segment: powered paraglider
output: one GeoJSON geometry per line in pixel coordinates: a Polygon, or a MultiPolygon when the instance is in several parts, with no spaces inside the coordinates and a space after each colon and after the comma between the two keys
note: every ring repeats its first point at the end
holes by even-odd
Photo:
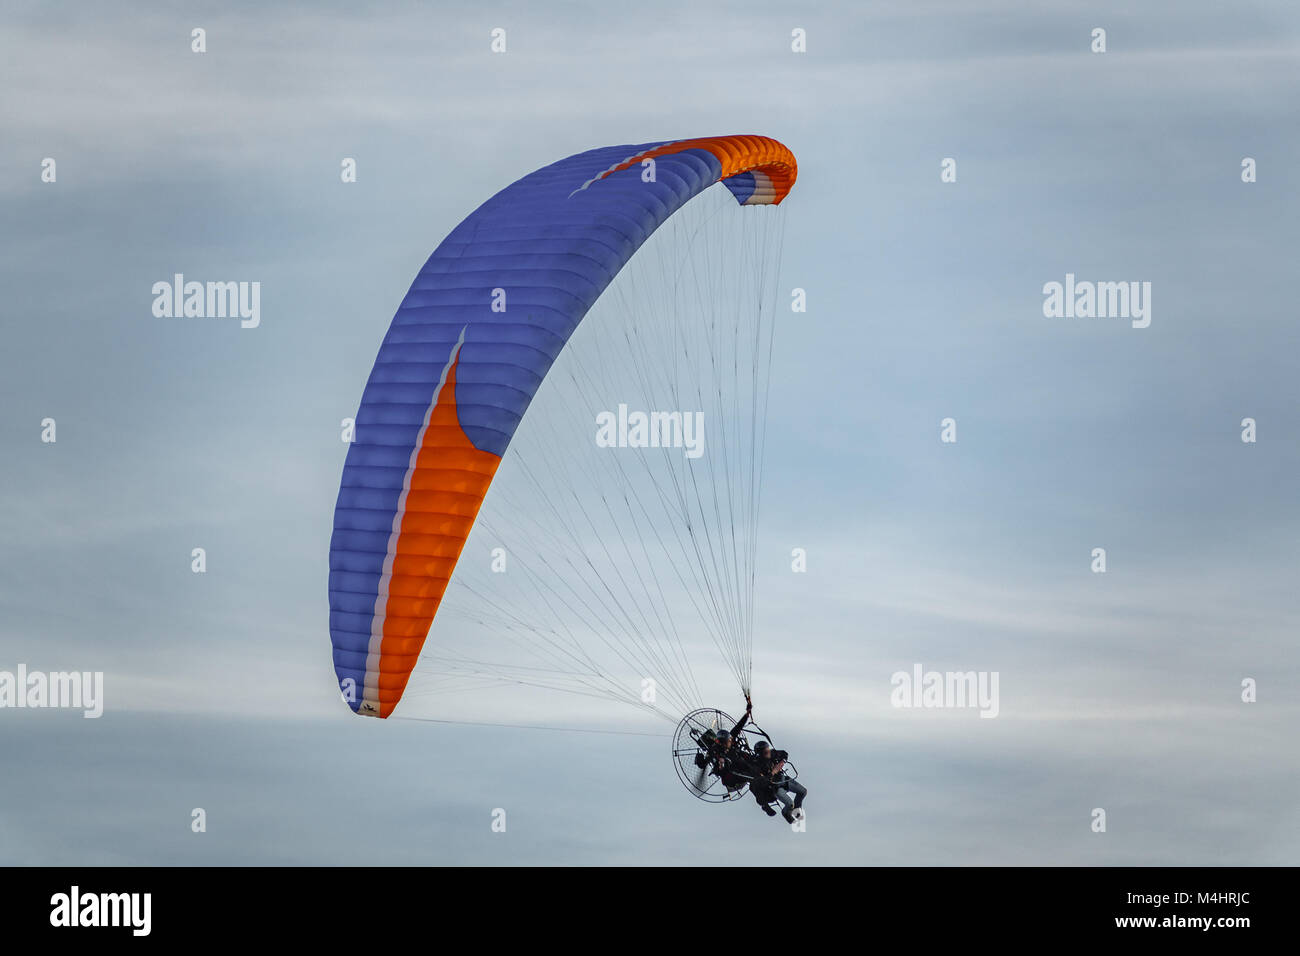
{"type": "Polygon", "coordinates": [[[783,219],[776,212],[797,178],[795,158],[784,145],[765,136],[740,135],[611,147],[581,153],[536,171],[497,193],[457,226],[429,257],[396,312],[363,392],[339,490],[330,551],[330,630],[339,688],[354,713],[385,718],[412,692],[439,696],[496,681],[624,701],[677,724],[674,754],[683,783],[703,800],[740,796],[714,780],[696,781],[695,759],[710,724],[695,667],[709,641],[746,696],[750,692],[759,509],[783,219]]]}

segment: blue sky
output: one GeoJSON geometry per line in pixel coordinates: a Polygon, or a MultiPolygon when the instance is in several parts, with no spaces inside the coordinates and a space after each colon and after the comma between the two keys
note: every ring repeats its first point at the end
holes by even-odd
{"type": "MultiPolygon", "coordinates": [[[[1060,864],[1294,864],[1299,854],[1296,658],[1300,344],[1292,296],[1297,215],[1298,14],[1293,4],[977,4],[568,5],[544,14],[531,4],[217,5],[192,9],[8,4],[1,33],[0,169],[4,350],[0,354],[0,666],[106,672],[106,716],[0,710],[0,747],[25,782],[0,796],[4,863],[709,863],[1060,864]],[[666,739],[357,719],[338,703],[330,660],[326,596],[328,541],[343,451],[339,439],[396,305],[434,245],[486,196],[536,167],[593,146],[751,131],[779,138],[799,157],[800,179],[789,199],[781,287],[808,289],[809,312],[783,318],[774,373],[755,662],[755,700],[811,787],[808,832],[791,835],[746,804],[717,807],[690,801],[668,767],[666,739]],[[262,326],[154,318],[150,287],[175,273],[262,282],[262,326]],[[1001,716],[892,709],[889,676],[912,666],[1000,672],[1001,716]],[[1152,324],[1043,318],[1041,287],[1066,275],[1153,283],[1152,324]],[[789,574],[790,548],[808,549],[809,573],[789,574]],[[339,184],[341,157],[358,158],[359,182],[339,184]],[[958,420],[958,444],[938,442],[940,419],[958,420]],[[488,52],[491,28],[507,29],[508,53],[488,52]],[[1107,548],[1109,572],[1089,572],[1092,548],[1107,548]],[[1091,808],[1107,808],[1108,832],[1089,832],[1091,808]],[[1093,27],[1107,29],[1108,53],[1088,52],[1093,27]],[[191,808],[208,811],[208,833],[190,833],[191,808]],[[807,29],[808,53],[789,52],[792,28],[807,29]],[[194,546],[208,550],[207,574],[189,572],[194,546]],[[193,27],[207,29],[208,53],[189,52],[193,27]],[[1242,418],[1258,420],[1259,442],[1239,441],[1242,418]],[[1259,702],[1240,703],[1242,679],[1258,680],[1259,702]],[[58,183],[39,181],[42,158],[57,159],[58,183]],[[39,441],[44,417],[58,420],[58,443],[39,441]],[[1258,182],[1240,182],[1242,157],[1258,161],[1258,182]],[[944,157],[958,160],[958,182],[939,182],[944,157]],[[488,828],[496,807],[509,812],[506,834],[488,828]]],[[[660,733],[660,726],[562,697],[493,695],[422,702],[426,715],[660,733]]]]}

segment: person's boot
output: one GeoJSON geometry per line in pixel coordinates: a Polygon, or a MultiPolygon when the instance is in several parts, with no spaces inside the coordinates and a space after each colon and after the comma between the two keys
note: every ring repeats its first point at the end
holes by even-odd
{"type": "Polygon", "coordinates": [[[768,805],[764,805],[763,808],[767,815],[772,816],[776,816],[777,812],[774,808],[768,805]]]}
{"type": "Polygon", "coordinates": [[[795,823],[795,818],[791,809],[787,808],[782,810],[781,815],[788,823],[793,824],[795,823]]]}

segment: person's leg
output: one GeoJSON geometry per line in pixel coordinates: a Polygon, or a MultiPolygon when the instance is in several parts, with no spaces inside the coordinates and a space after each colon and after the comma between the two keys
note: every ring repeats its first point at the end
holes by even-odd
{"type": "Polygon", "coordinates": [[[789,792],[783,787],[779,787],[775,789],[776,799],[782,804],[784,809],[791,809],[794,802],[789,792]]]}
{"type": "Polygon", "coordinates": [[[794,794],[793,808],[800,809],[807,794],[807,789],[795,780],[787,780],[784,785],[786,789],[794,794]]]}

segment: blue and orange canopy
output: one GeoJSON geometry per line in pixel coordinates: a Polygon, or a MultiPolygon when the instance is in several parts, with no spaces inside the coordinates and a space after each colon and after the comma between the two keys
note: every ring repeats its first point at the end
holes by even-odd
{"type": "Polygon", "coordinates": [[[363,394],[337,500],[330,554],[330,626],[335,668],[344,695],[356,713],[387,717],[402,696],[480,506],[511,438],[542,381],[584,315],[645,240],[676,211],[712,184],[722,181],[741,204],[779,204],[793,187],[798,167],[787,147],[765,136],[737,135],[598,149],[575,155],[525,176],[488,200],[454,229],[426,261],[392,320],[363,394]]]}

